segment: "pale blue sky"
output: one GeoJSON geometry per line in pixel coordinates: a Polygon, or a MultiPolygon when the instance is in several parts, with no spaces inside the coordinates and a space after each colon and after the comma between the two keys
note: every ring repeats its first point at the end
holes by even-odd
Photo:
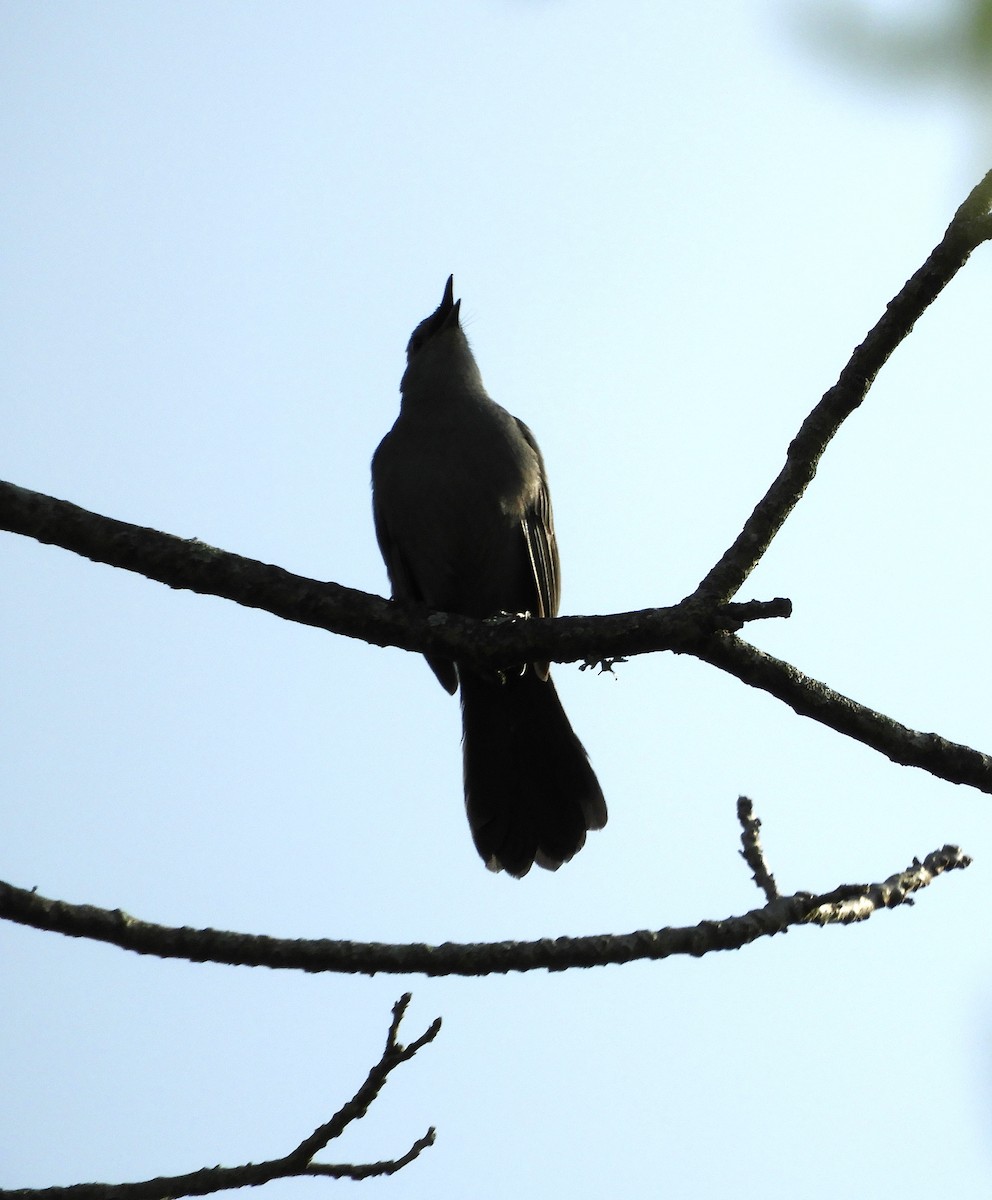
{"type": "MultiPolygon", "coordinates": [[[[128,1180],[283,1154],[350,1095],[379,1053],[394,998],[411,988],[410,1037],[440,1013],[440,1039],[393,1079],[373,1111],[327,1158],[393,1157],[433,1122],[439,1142],[399,1178],[361,1184],[361,1196],[821,1198],[903,1192],[951,1171],[957,1196],[985,1196],[992,1160],[992,961],[982,918],[992,877],[990,798],[894,765],[694,660],[652,655],[604,677],[558,667],[559,691],[604,783],[611,822],[569,866],[520,881],[489,875],[475,856],[461,807],[458,709],[418,658],[322,634],[5,535],[0,541],[0,878],[69,900],[123,908],[149,920],[279,934],[409,941],[486,940],[657,927],[737,914],[761,902],[737,853],[736,795],[754,796],[772,868],[785,891],[882,878],[949,840],[975,855],[975,866],[860,928],[797,931],[731,955],[588,972],[483,980],[314,978],[149,960],[20,928],[2,927],[0,1187],[128,1180]]],[[[781,465],[789,439],[989,163],[962,96],[881,86],[833,70],[797,32],[795,4],[393,3],[145,3],[3,4],[0,46],[0,476],[104,513],[359,588],[386,590],[369,512],[368,459],[395,417],[405,341],[451,273],[489,391],[536,430],[548,462],[563,557],[565,612],[615,612],[679,600],[719,556],[781,465]]],[[[816,481],[741,597],[791,596],[794,618],[750,630],[757,643],[905,723],[988,749],[989,303],[992,249],[984,247],[925,317],[826,455],[816,481]]],[[[317,1182],[269,1186],[271,1200],[344,1187],[317,1182]]]]}

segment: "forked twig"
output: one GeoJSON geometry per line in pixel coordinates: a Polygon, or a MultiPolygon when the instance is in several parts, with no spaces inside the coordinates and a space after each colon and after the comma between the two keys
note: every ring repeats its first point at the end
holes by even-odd
{"type": "Polygon", "coordinates": [[[436,1139],[433,1126],[399,1158],[366,1164],[314,1163],[313,1156],[344,1132],[348,1126],[365,1115],[394,1069],[411,1058],[425,1045],[434,1040],[441,1027],[440,1017],[415,1041],[404,1047],[398,1040],[399,1026],[412,997],[408,992],[395,1003],[384,1052],[354,1096],[294,1149],[280,1158],[228,1168],[217,1166],[182,1175],[121,1184],[94,1183],[39,1189],[0,1190],[0,1200],[168,1200],[172,1197],[200,1196],[231,1189],[264,1184],[276,1179],[310,1176],[361,1179],[394,1174],[419,1156],[436,1139]]]}

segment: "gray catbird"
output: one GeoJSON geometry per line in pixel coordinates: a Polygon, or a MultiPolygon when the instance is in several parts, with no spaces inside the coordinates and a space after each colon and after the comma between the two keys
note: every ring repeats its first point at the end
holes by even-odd
{"type": "MultiPolygon", "coordinates": [[[[529,428],[488,397],[459,318],[460,301],[453,300],[453,277],[449,277],[440,306],[414,330],[407,347],[407,367],[401,381],[401,412],[372,460],[373,509],[377,536],[396,600],[422,603],[432,608],[484,619],[503,612],[556,616],[560,589],[559,562],[543,458],[529,428]]],[[[449,694],[461,690],[465,803],[475,845],[488,867],[522,878],[534,863],[555,870],[582,848],[588,830],[605,826],[607,810],[599,783],[560,703],[546,662],[489,672],[430,655],[428,663],[449,694]]]]}

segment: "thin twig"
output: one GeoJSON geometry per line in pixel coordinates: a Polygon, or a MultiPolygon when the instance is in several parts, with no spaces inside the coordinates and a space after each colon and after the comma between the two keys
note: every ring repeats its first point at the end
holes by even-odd
{"type": "MultiPolygon", "coordinates": [[[[326,939],[285,939],[209,929],[172,928],[141,921],[124,913],[57,901],[0,881],[0,918],[73,937],[86,937],[152,956],[281,969],[352,974],[406,974],[477,976],[544,969],[555,971],[685,955],[697,957],[711,952],[734,949],[809,921],[831,898],[803,892],[778,899],[741,916],[703,921],[694,926],[643,930],[623,935],[548,938],[537,941],[439,945],[366,943],[326,939]]],[[[928,883],[942,872],[968,867],[970,858],[953,845],[927,855],[928,883]]],[[[852,885],[856,894],[865,896],[866,914],[876,908],[879,884],[852,885]]]]}
{"type": "Polygon", "coordinates": [[[327,1122],[320,1126],[288,1154],[280,1158],[228,1168],[217,1166],[182,1175],[121,1184],[94,1183],[39,1189],[0,1190],[0,1200],[167,1200],[172,1197],[198,1196],[241,1187],[262,1185],[276,1179],[306,1176],[359,1179],[394,1174],[412,1161],[436,1139],[433,1126],[399,1158],[364,1164],[325,1164],[312,1162],[313,1156],[366,1113],[395,1067],[411,1058],[418,1050],[436,1037],[441,1025],[440,1017],[414,1042],[405,1048],[397,1042],[398,1027],[412,997],[408,992],[394,1005],[392,1021],[383,1054],[353,1097],[327,1122]]]}
{"type": "Polygon", "coordinates": [[[773,876],[766,863],[760,840],[760,832],[761,822],[754,813],[752,800],[745,796],[739,796],[737,806],[738,819],[742,827],[742,848],[740,853],[750,868],[756,885],[762,890],[769,902],[777,900],[780,894],[773,876]]]}
{"type": "Polygon", "coordinates": [[[434,1040],[441,1027],[441,1019],[437,1018],[421,1036],[405,1048],[397,1041],[399,1027],[412,997],[407,992],[395,1004],[384,1050],[379,1062],[371,1069],[366,1080],[352,1098],[328,1121],[303,1140],[286,1159],[309,1164],[312,1157],[330,1141],[340,1136],[348,1125],[364,1117],[384,1085],[391,1071],[398,1065],[413,1057],[422,1046],[434,1040]]]}

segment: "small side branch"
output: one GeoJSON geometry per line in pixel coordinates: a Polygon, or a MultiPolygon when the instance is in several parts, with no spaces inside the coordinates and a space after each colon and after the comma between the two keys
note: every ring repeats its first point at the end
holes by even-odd
{"type": "MultiPolygon", "coordinates": [[[[364,943],[334,940],[285,939],[209,929],[172,928],[145,922],[121,912],[57,901],[0,881],[0,918],[73,937],[87,937],[144,955],[318,973],[456,975],[473,977],[541,969],[554,971],[646,960],[659,961],[679,954],[698,957],[711,952],[738,949],[762,937],[771,936],[815,919],[825,924],[823,915],[839,892],[819,896],[806,892],[778,898],[741,916],[704,921],[694,926],[643,930],[623,935],[548,938],[537,941],[438,945],[364,943]]],[[[901,902],[889,879],[883,884],[864,884],[842,889],[847,902],[857,895],[863,915],[901,902]]],[[[955,846],[947,846],[924,859],[927,877],[920,876],[914,887],[923,887],[945,871],[967,868],[971,860],[955,846]]]]}
{"type": "Polygon", "coordinates": [[[740,853],[750,868],[756,885],[762,890],[770,903],[779,898],[779,893],[773,876],[766,863],[760,840],[760,832],[761,822],[755,814],[752,801],[748,797],[740,796],[737,805],[738,819],[742,827],[742,849],[740,853]]]}
{"type": "Polygon", "coordinates": [[[391,1072],[435,1038],[441,1026],[439,1018],[410,1045],[404,1046],[398,1041],[399,1026],[412,997],[408,992],[396,1002],[383,1054],[353,1097],[327,1122],[321,1125],[288,1154],[280,1158],[228,1168],[217,1166],[182,1175],[116,1185],[95,1183],[40,1189],[0,1190],[0,1200],[168,1200],[172,1197],[200,1196],[231,1189],[264,1184],[276,1179],[309,1176],[360,1179],[394,1174],[412,1161],[436,1139],[434,1127],[415,1141],[407,1152],[397,1159],[365,1164],[313,1163],[314,1155],[340,1136],[349,1125],[363,1117],[379,1094],[391,1072]]]}
{"type": "Polygon", "coordinates": [[[912,894],[929,885],[936,876],[951,865],[968,865],[969,859],[960,864],[949,864],[947,855],[956,848],[946,847],[941,851],[933,852],[921,862],[916,858],[908,869],[891,876],[881,883],[869,885],[845,885],[819,897],[806,919],[806,923],[824,926],[830,924],[848,924],[864,920],[880,909],[913,903],[912,894]]]}
{"type": "Polygon", "coordinates": [[[692,596],[726,601],[735,595],[759,561],[815,475],[820,458],[846,418],[859,407],[882,366],[912,330],[917,320],[968,260],[973,249],[992,238],[992,172],[988,173],[959,208],[939,244],[886,308],[885,313],[854,352],[837,381],[806,418],[787,452],[786,464],[753,511],[735,541],[700,583],[692,596]]]}

